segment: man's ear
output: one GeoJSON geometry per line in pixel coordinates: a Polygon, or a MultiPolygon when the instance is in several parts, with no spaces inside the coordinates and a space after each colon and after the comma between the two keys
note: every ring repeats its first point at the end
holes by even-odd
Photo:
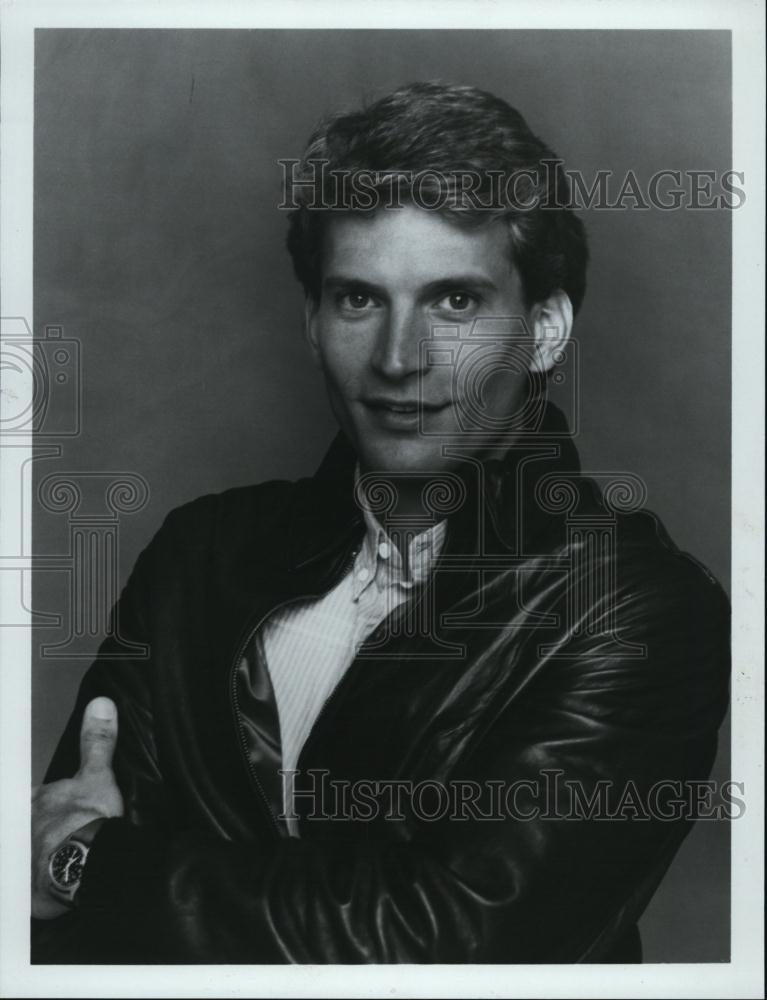
{"type": "Polygon", "coordinates": [[[319,303],[311,295],[307,295],[305,299],[304,326],[304,335],[310,350],[314,362],[317,367],[321,367],[321,358],[319,345],[318,316],[319,303]]]}
{"type": "Polygon", "coordinates": [[[546,299],[534,305],[531,311],[531,319],[536,350],[531,366],[531,370],[542,372],[549,371],[558,360],[558,354],[565,346],[570,336],[573,322],[573,311],[571,302],[567,293],[558,288],[546,299]]]}

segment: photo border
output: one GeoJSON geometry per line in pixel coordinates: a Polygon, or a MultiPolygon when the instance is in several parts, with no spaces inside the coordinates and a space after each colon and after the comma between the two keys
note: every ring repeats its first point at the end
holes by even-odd
{"type": "MultiPolygon", "coordinates": [[[[764,29],[762,4],[748,0],[606,4],[597,0],[560,0],[555,4],[519,2],[378,2],[367,7],[344,0],[285,0],[281,3],[186,2],[44,2],[3,0],[0,84],[2,94],[0,300],[2,315],[25,317],[34,330],[32,281],[34,28],[405,28],[504,29],[539,28],[574,29],[715,29],[732,31],[733,77],[733,167],[745,173],[746,204],[733,214],[732,364],[732,776],[745,783],[747,810],[732,827],[731,962],[723,963],[587,966],[508,965],[394,966],[30,966],[28,921],[18,916],[29,912],[29,791],[31,780],[31,630],[7,627],[2,634],[3,668],[0,672],[0,884],[0,993],[6,996],[109,997],[148,995],[188,997],[298,996],[379,997],[415,996],[644,997],[761,997],[763,993],[763,740],[764,362],[764,29]]],[[[30,475],[32,438],[15,436],[0,452],[0,552],[14,551],[12,535],[21,523],[28,539],[32,514],[20,476],[30,475]]],[[[17,598],[7,574],[0,574],[0,616],[17,598]]],[[[25,604],[30,608],[31,572],[24,572],[25,604]]]]}

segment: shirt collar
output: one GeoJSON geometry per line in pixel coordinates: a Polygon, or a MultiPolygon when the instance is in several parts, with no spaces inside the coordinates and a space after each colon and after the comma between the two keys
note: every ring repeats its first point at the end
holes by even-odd
{"type": "MultiPolygon", "coordinates": [[[[379,591],[389,587],[397,587],[407,591],[424,582],[430,574],[443,546],[448,522],[444,519],[411,538],[408,544],[408,575],[405,575],[402,555],[374,514],[368,508],[363,508],[363,516],[366,530],[364,539],[353,568],[353,596],[355,601],[374,581],[379,591]]],[[[359,465],[355,471],[355,480],[359,474],[359,465]]]]}

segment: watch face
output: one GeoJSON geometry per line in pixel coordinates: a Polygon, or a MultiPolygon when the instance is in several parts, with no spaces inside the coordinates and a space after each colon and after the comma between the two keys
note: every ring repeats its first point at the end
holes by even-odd
{"type": "Polygon", "coordinates": [[[68,889],[78,884],[81,879],[86,853],[82,847],[75,843],[68,843],[59,848],[54,854],[50,863],[50,874],[56,886],[61,889],[68,889]]]}

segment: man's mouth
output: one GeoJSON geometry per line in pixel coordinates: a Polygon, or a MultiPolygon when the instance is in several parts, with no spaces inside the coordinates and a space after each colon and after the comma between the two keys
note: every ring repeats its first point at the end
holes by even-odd
{"type": "Polygon", "coordinates": [[[371,397],[361,400],[379,429],[398,434],[417,434],[432,418],[448,408],[450,403],[438,403],[409,399],[394,399],[386,397],[371,397]]]}
{"type": "Polygon", "coordinates": [[[415,414],[419,412],[426,413],[437,412],[447,407],[450,403],[432,403],[420,400],[395,400],[379,397],[363,400],[366,406],[374,410],[398,414],[415,414]]]}

